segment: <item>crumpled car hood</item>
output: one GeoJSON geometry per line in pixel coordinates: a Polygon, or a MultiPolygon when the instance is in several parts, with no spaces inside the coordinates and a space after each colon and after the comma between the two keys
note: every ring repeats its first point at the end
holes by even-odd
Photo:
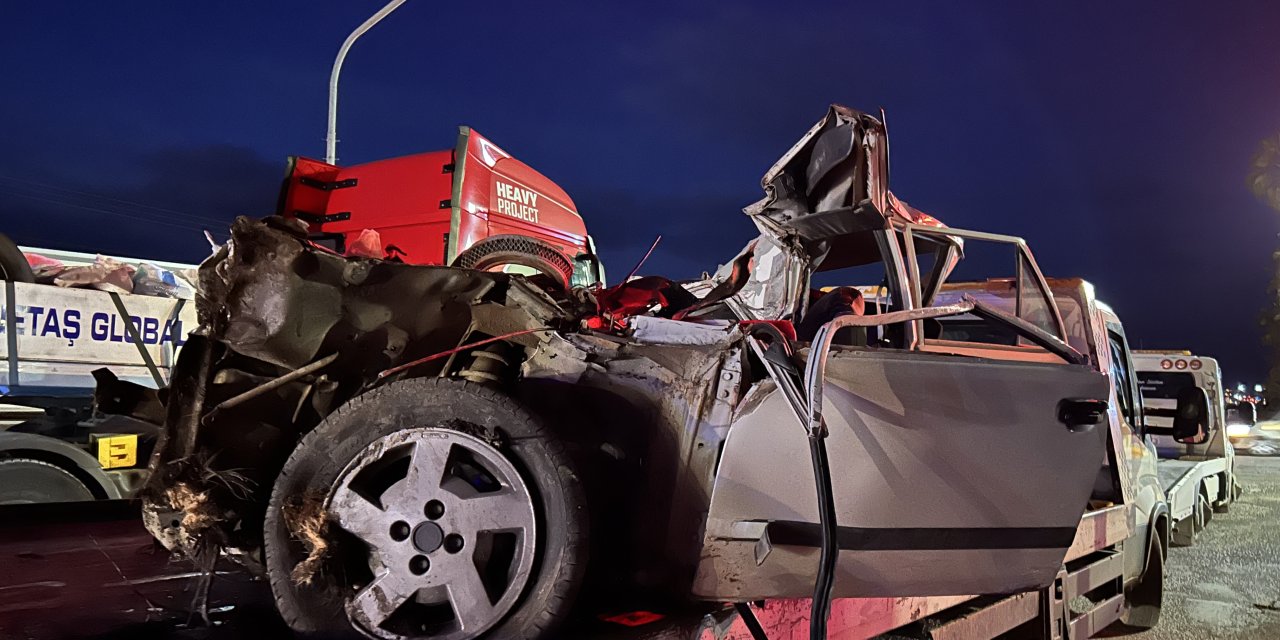
{"type": "Polygon", "coordinates": [[[359,359],[362,370],[374,373],[421,356],[455,347],[473,322],[491,324],[494,331],[524,329],[561,323],[569,316],[543,291],[507,274],[443,267],[412,265],[381,260],[346,258],[311,246],[281,224],[240,218],[232,225],[232,242],[201,266],[198,312],[207,335],[242,355],[290,369],[306,365],[321,356],[337,352],[344,361],[359,359]],[[476,318],[501,313],[493,304],[517,297],[522,313],[506,313],[511,317],[476,318]]]}

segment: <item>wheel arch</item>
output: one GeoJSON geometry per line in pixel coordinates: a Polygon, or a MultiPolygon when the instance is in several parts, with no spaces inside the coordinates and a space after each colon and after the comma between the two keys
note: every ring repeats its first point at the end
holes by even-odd
{"type": "Polygon", "coordinates": [[[461,252],[451,261],[451,266],[470,269],[487,270],[491,267],[510,264],[528,267],[557,280],[566,290],[571,287],[574,268],[571,260],[552,244],[540,238],[515,234],[502,234],[488,237],[477,242],[461,252]]]}
{"type": "Polygon", "coordinates": [[[54,465],[70,473],[83,483],[97,499],[119,499],[123,497],[119,489],[102,470],[96,458],[74,445],[51,437],[26,433],[4,432],[0,434],[0,457],[23,457],[37,460],[54,465]]]}

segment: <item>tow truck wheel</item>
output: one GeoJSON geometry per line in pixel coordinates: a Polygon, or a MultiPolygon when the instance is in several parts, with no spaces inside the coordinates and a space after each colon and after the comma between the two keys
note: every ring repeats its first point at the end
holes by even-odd
{"type": "Polygon", "coordinates": [[[266,566],[276,603],[286,622],[298,633],[329,636],[355,630],[372,637],[394,639],[543,638],[565,616],[581,581],[587,548],[585,503],[578,477],[561,443],[518,404],[491,388],[451,380],[415,379],[392,383],[351,400],[304,437],[286,463],[274,488],[265,522],[266,566]]]}
{"type": "Polygon", "coordinates": [[[93,501],[95,497],[88,487],[74,475],[61,467],[44,461],[25,458],[10,458],[0,460],[0,505],[88,501],[93,501]]]}
{"type": "Polygon", "coordinates": [[[1201,498],[1199,504],[1201,511],[1201,522],[1202,530],[1207,527],[1213,518],[1214,510],[1212,502],[1209,496],[1208,489],[1202,484],[1200,488],[1201,498]]]}
{"type": "Polygon", "coordinates": [[[1162,606],[1165,557],[1159,538],[1155,538],[1149,546],[1145,569],[1140,579],[1125,592],[1124,606],[1118,622],[1125,631],[1136,632],[1153,628],[1158,622],[1162,606]]]}

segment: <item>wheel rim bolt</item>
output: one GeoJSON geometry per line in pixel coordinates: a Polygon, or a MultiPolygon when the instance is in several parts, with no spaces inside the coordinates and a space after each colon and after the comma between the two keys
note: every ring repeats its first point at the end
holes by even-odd
{"type": "Polygon", "coordinates": [[[390,529],[390,535],[392,539],[398,542],[408,539],[411,532],[411,528],[408,523],[402,521],[398,521],[393,523],[390,529]]]}
{"type": "Polygon", "coordinates": [[[432,520],[436,520],[443,516],[445,509],[443,503],[437,500],[431,500],[425,504],[424,512],[427,517],[432,520]]]}
{"type": "Polygon", "coordinates": [[[444,541],[444,547],[447,553],[457,553],[463,549],[464,545],[464,541],[463,537],[457,534],[449,534],[444,541]]]}
{"type": "Polygon", "coordinates": [[[409,570],[415,575],[423,575],[430,569],[430,561],[425,555],[416,555],[409,561],[409,570]]]}

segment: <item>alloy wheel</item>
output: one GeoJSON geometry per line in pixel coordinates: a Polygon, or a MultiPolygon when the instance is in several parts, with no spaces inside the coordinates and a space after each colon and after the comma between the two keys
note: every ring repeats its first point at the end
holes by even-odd
{"type": "Polygon", "coordinates": [[[514,606],[531,575],[536,547],[537,529],[533,498],[514,464],[489,442],[461,432],[436,428],[416,428],[400,431],[373,442],[344,469],[326,503],[328,515],[341,528],[356,538],[367,550],[351,570],[353,591],[345,604],[349,618],[360,631],[381,639],[424,638],[459,640],[476,637],[496,625],[514,606]]]}

